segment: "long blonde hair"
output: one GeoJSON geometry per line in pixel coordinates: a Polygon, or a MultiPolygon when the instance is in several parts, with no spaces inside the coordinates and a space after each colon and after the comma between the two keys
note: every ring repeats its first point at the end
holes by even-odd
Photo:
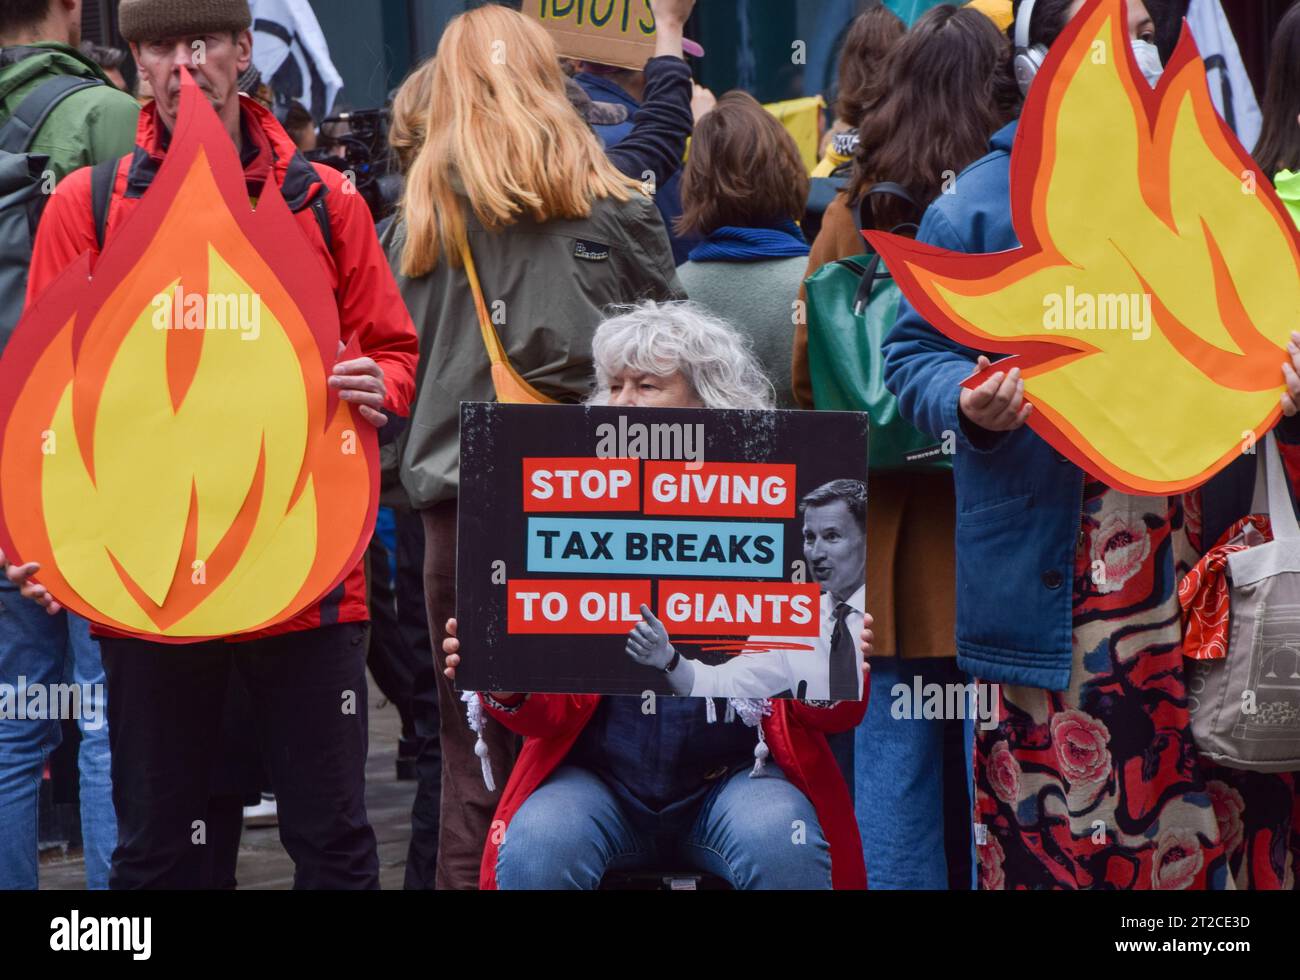
{"type": "Polygon", "coordinates": [[[587,218],[597,197],[627,201],[638,183],[620,173],[607,158],[597,138],[568,101],[555,45],[543,28],[522,14],[493,3],[459,14],[447,26],[435,55],[424,142],[409,172],[403,208],[407,231],[401,270],[406,277],[426,276],[445,252],[456,265],[465,231],[464,197],[485,229],[500,230],[516,222],[525,212],[537,220],[587,218]]]}
{"type": "Polygon", "coordinates": [[[391,120],[388,137],[390,145],[397,157],[400,171],[404,174],[409,172],[416,156],[425,139],[425,129],[430,99],[433,62],[431,58],[420,64],[403,82],[394,97],[391,110],[391,120]]]}

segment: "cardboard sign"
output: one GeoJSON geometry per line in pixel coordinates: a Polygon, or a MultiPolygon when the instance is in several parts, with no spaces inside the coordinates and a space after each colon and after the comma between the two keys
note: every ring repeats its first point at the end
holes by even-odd
{"type": "Polygon", "coordinates": [[[522,11],[537,20],[553,35],[561,55],[570,58],[640,70],[653,55],[655,48],[655,19],[649,0],[524,0],[522,11]]]}
{"type": "MultiPolygon", "coordinates": [[[[972,349],[1010,354],[991,371],[1022,370],[1032,429],[1077,464],[1119,490],[1159,496],[1195,488],[1247,451],[1280,419],[1287,343],[1300,318],[1300,238],[1274,188],[1214,109],[1202,61],[1187,30],[1155,90],[1144,78],[1131,48],[1123,0],[1089,0],[1055,43],[1029,92],[1012,151],[1010,182],[1013,224],[1022,248],[994,255],[961,255],[893,236],[869,233],[904,293],[935,329],[972,349]]],[[[962,201],[964,176],[952,190],[962,201]]]]}
{"type": "Polygon", "coordinates": [[[272,181],[267,181],[253,212],[236,148],[189,73],[184,73],[177,130],[157,176],[126,223],[114,233],[92,269],[88,253],[71,264],[28,308],[0,362],[0,546],[16,562],[41,562],[40,580],[65,607],[120,633],[176,644],[255,631],[289,620],[335,588],[359,561],[373,528],[378,496],[378,450],[375,430],[327,388],[327,377],[338,358],[356,356],[355,343],[340,356],[338,310],[319,260],[272,181]]]}
{"type": "Polygon", "coordinates": [[[628,694],[859,699],[862,662],[857,647],[865,596],[865,496],[868,418],[861,414],[518,406],[465,402],[461,414],[461,487],[458,530],[457,617],[463,655],[456,682],[465,690],[628,694]],[[689,661],[697,684],[693,692],[673,691],[663,671],[636,660],[627,650],[630,632],[641,622],[643,605],[663,627],[673,648],[689,661]]]}

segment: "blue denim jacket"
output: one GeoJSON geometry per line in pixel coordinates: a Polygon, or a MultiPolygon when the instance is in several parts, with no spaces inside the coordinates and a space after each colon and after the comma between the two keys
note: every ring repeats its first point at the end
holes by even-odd
{"type": "MultiPolygon", "coordinates": [[[[963,423],[958,408],[960,383],[972,373],[978,353],[938,333],[904,299],[895,326],[884,342],[885,384],[897,395],[903,416],[938,440],[946,431],[955,435],[954,475],[956,491],[956,643],[960,667],[983,680],[1061,691],[1069,685],[1072,659],[1072,606],[1074,557],[1080,532],[1084,474],[1027,426],[1011,433],[991,433],[963,423]]],[[[925,213],[917,240],[962,253],[997,253],[1019,247],[1011,222],[1009,170],[1015,122],[993,135],[990,153],[958,176],[953,194],[941,196],[925,213]]]]}
{"type": "MultiPolygon", "coordinates": [[[[1028,427],[997,435],[963,423],[958,409],[959,385],[972,371],[978,353],[937,333],[904,299],[896,323],[884,344],[886,384],[899,398],[902,415],[937,438],[950,430],[956,437],[957,646],[959,666],[983,680],[1060,690],[1070,682],[1074,556],[1080,532],[1084,474],[1028,427]]],[[[1015,122],[993,135],[990,153],[958,175],[954,194],[941,196],[927,211],[916,237],[922,242],[964,253],[995,253],[1019,247],[1011,222],[1009,172],[1015,122]]],[[[1212,546],[1230,523],[1248,512],[1254,479],[1254,457],[1236,461],[1203,488],[1204,546],[1212,546]]],[[[1299,417],[1280,423],[1276,432],[1282,444],[1300,444],[1299,417]]]]}

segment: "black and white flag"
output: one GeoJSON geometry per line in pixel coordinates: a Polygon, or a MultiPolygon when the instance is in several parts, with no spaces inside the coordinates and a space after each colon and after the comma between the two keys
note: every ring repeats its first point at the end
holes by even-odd
{"type": "Polygon", "coordinates": [[[329,114],[344,82],[331,60],[326,40],[308,0],[251,0],[254,38],[253,61],[265,82],[271,86],[278,100],[294,100],[302,104],[318,122],[329,114]]]}

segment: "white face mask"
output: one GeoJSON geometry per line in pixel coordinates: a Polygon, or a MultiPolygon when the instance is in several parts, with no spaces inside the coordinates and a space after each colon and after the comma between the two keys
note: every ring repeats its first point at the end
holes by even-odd
{"type": "Polygon", "coordinates": [[[1136,38],[1131,44],[1139,67],[1149,84],[1154,88],[1163,74],[1163,67],[1158,48],[1150,42],[1136,38]]]}

